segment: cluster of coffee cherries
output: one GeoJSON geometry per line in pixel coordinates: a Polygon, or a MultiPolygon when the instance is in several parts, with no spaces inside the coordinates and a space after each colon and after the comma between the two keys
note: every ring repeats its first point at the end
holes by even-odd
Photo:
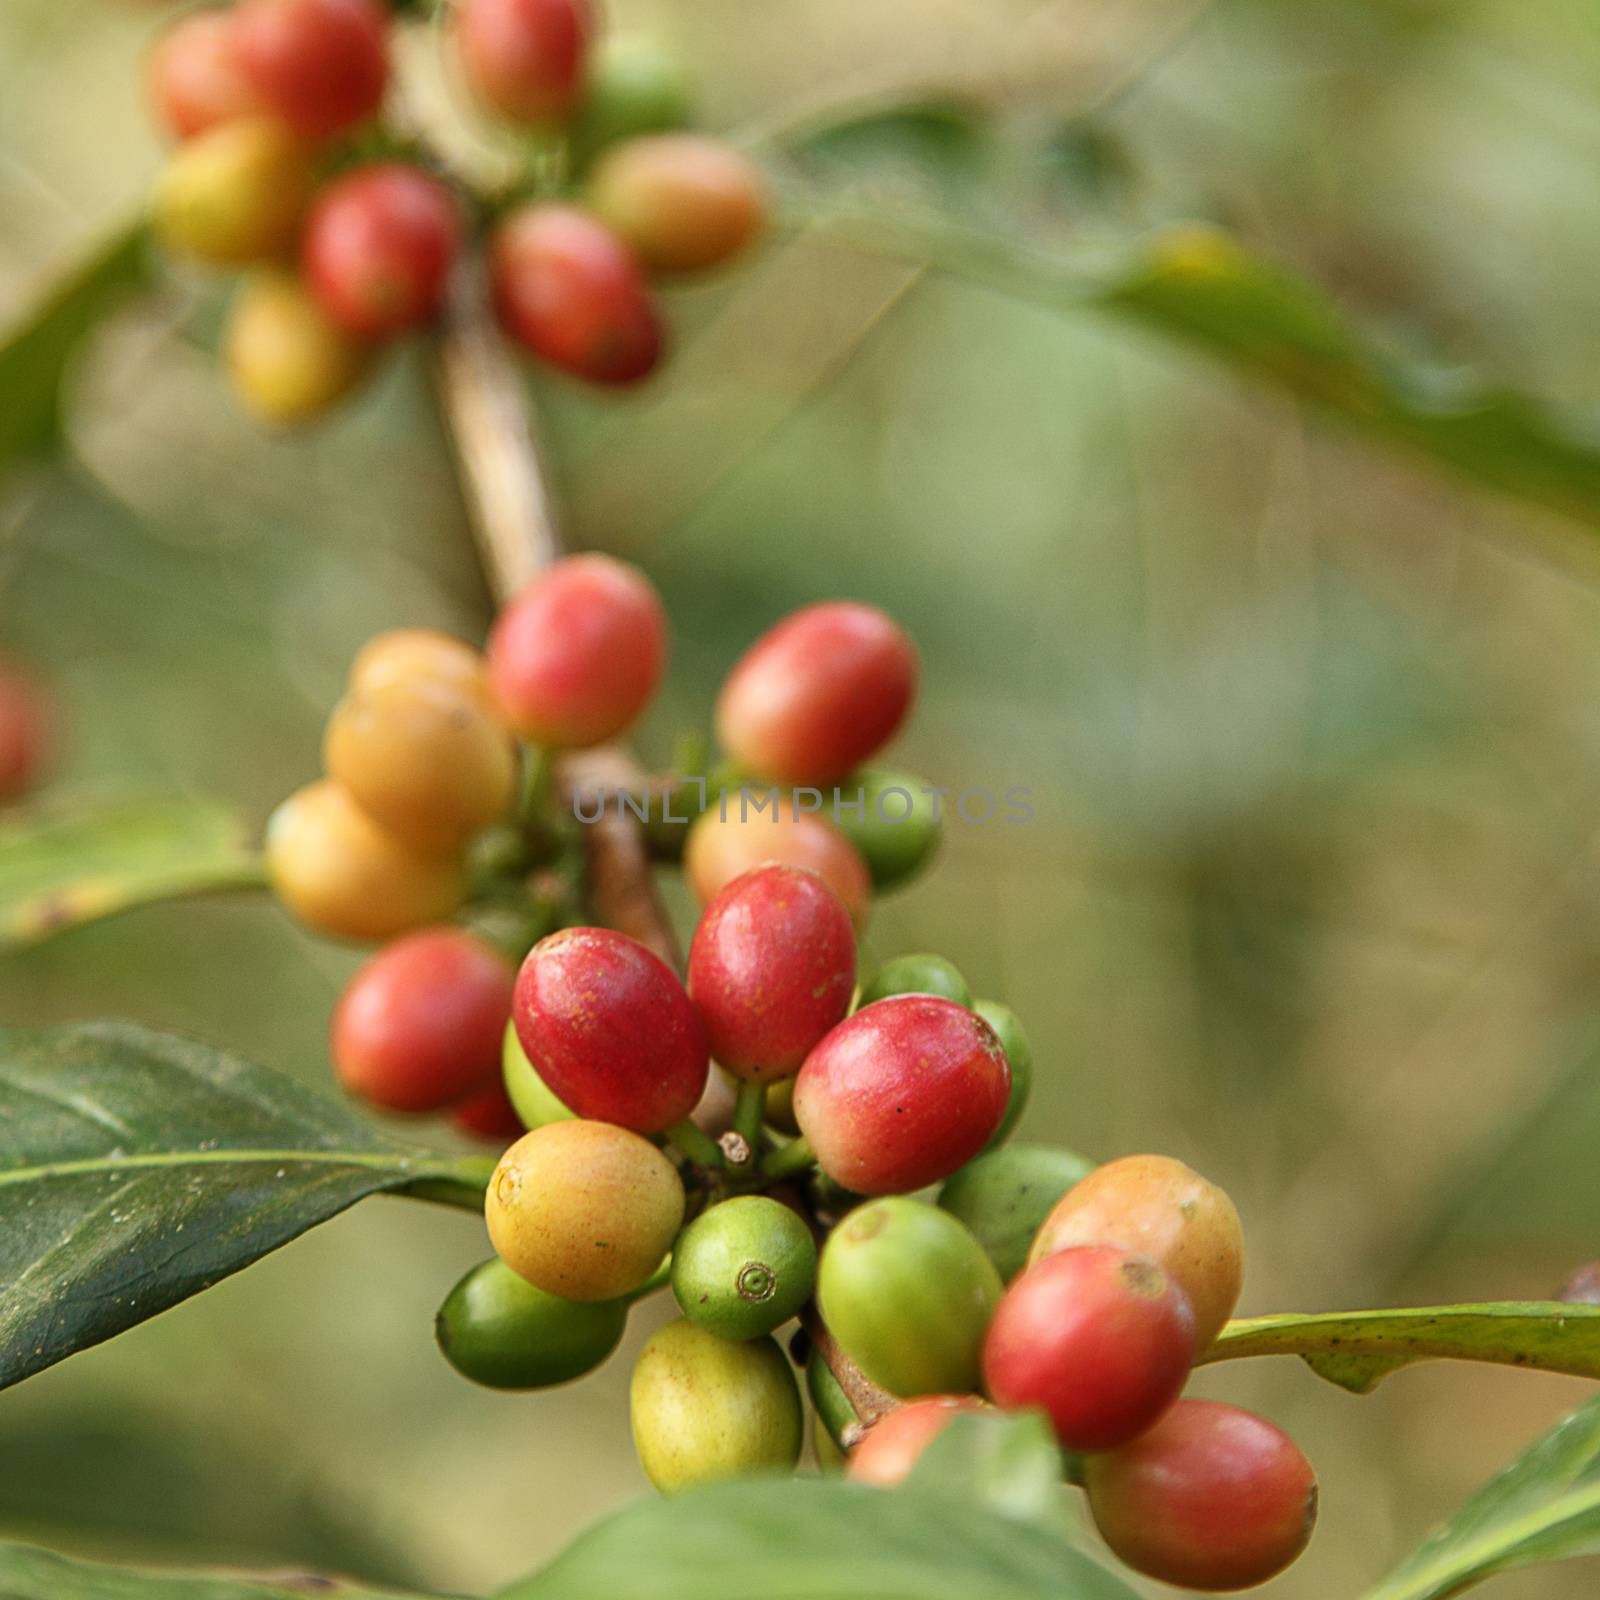
{"type": "Polygon", "coordinates": [[[0,806],[21,799],[37,785],[50,759],[54,743],[54,720],[47,695],[35,678],[21,667],[0,657],[0,806]]]}
{"type": "Polygon", "coordinates": [[[498,318],[512,338],[552,365],[601,385],[631,384],[655,368],[664,340],[649,275],[700,271],[729,260],[760,233],[766,208],[757,170],[727,143],[685,131],[689,99],[675,65],[641,41],[605,49],[588,0],[455,0],[443,30],[452,71],[484,112],[527,131],[527,181],[498,196],[476,196],[431,160],[410,135],[380,122],[391,77],[391,16],[383,0],[239,0],[237,6],[188,14],[159,41],[149,60],[149,87],[159,125],[179,142],[158,183],[154,210],[159,236],[174,253],[212,266],[250,269],[229,317],[223,345],[232,383],[249,410],[274,424],[299,422],[323,413],[358,386],[386,345],[436,320],[469,234],[481,228],[498,318]]]}

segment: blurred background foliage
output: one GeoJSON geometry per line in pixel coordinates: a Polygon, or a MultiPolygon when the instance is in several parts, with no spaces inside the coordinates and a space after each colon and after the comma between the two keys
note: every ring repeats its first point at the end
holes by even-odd
{"type": "MultiPolygon", "coordinates": [[[[804,235],[775,241],[750,270],[674,295],[678,357],[638,398],[600,401],[542,377],[536,384],[570,540],[640,560],[664,589],[675,623],[675,673],[641,740],[652,759],[704,718],[719,675],[746,641],[788,607],[837,593],[880,601],[910,625],[926,653],[926,696],[897,756],[945,784],[1031,787],[1039,815],[1029,827],[955,825],[937,871],[874,915],[870,953],[937,947],[1026,1018],[1043,1070],[1026,1134],[1105,1155],[1155,1147],[1189,1159],[1236,1194],[1251,1231],[1246,1311],[1543,1295],[1600,1247],[1600,866],[1593,797],[1600,788],[1600,578],[1590,534],[1348,437],[1175,344],[1101,315],[1060,316],[804,235]]],[[[695,63],[708,123],[752,130],[830,97],[955,86],[1061,137],[1059,187],[1041,199],[1040,229],[1110,233],[1161,218],[1209,217],[1308,272],[1387,339],[1448,350],[1577,409],[1600,407],[1592,264],[1600,250],[1600,19],[1575,0],[794,0],[612,0],[613,26],[655,28],[695,63]]],[[[234,413],[203,343],[216,291],[178,283],[119,318],[73,374],[70,470],[9,482],[0,501],[0,644],[49,675],[71,724],[60,789],[218,794],[260,817],[315,769],[320,726],[355,648],[378,628],[425,621],[478,635],[487,610],[418,355],[334,424],[297,439],[264,438],[234,413]]],[[[376,1202],[193,1303],[0,1397],[0,1531],[95,1554],[334,1567],[369,1578],[478,1590],[522,1572],[641,1485],[627,1436],[625,1351],[597,1381],[541,1398],[497,1397],[463,1385],[432,1351],[432,1310],[486,1243],[468,1217],[376,1202]]],[[[1303,1439],[1324,1477],[1324,1523],[1310,1555],[1270,1591],[1289,1600],[1351,1596],[1586,1389],[1556,1378],[1445,1367],[1406,1373],[1360,1402],[1272,1361],[1205,1373],[1199,1387],[1264,1409],[1303,1439]]],[[[0,1016],[10,1023],[117,1014],[203,1035],[321,1084],[329,1004],[359,955],[303,936],[261,898],[148,909],[0,960],[0,1016]]],[[[159,157],[139,104],[139,56],[165,8],[132,0],[8,0],[0,10],[0,313],[6,317],[142,195],[159,157]]],[[[1592,1594],[1595,1562],[1498,1580],[1507,1599],[1592,1594]]],[[[664,1311],[638,1315],[630,1349],[664,1311]]]]}

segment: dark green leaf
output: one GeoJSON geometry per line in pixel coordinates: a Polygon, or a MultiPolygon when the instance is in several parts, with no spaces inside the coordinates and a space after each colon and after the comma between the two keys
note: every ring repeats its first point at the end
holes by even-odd
{"type": "Polygon", "coordinates": [[[1537,1563],[1600,1553],[1600,1401],[1591,1402],[1563,1421],[1479,1491],[1409,1559],[1368,1594],[1367,1600],[1443,1600],[1497,1573],[1537,1563]]]}
{"type": "Polygon", "coordinates": [[[1203,1359],[1207,1363],[1244,1356],[1299,1355],[1326,1380],[1356,1393],[1368,1393],[1389,1373],[1423,1360],[1442,1359],[1487,1362],[1600,1379],[1600,1307],[1552,1302],[1504,1302],[1310,1315],[1290,1314],[1237,1320],[1229,1324],[1203,1359]]]}
{"type": "Polygon", "coordinates": [[[1058,1537],[999,1516],[963,1498],[908,1489],[890,1492],[834,1479],[746,1479],[673,1497],[640,1502],[588,1532],[544,1571],[507,1589],[502,1600],[753,1600],[962,1600],[1132,1600],[1131,1590],[1058,1537]]]}
{"type": "Polygon", "coordinates": [[[57,1029],[0,1029],[0,1336],[0,1388],[154,1315],[237,1270],[371,1193],[409,1189],[471,1206],[482,1196],[482,1162],[421,1152],[383,1137],[345,1108],[278,1073],[190,1041],[123,1024],[95,1023],[57,1029]]]}
{"type": "Polygon", "coordinates": [[[1071,1525],[1065,1511],[1062,1454],[1044,1417],[1036,1413],[1017,1415],[996,1412],[958,1416],[923,1452],[903,1490],[969,1498],[1010,1519],[1063,1535],[1071,1525]]]}
{"type": "Polygon", "coordinates": [[[25,945],[140,904],[207,892],[260,886],[264,881],[262,862],[242,817],[231,808],[212,801],[177,798],[122,801],[0,821],[0,947],[25,945]]]}

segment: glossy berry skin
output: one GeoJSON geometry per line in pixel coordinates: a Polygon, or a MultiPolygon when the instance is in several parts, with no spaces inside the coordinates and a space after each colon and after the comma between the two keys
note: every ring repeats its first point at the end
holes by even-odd
{"type": "Polygon", "coordinates": [[[499,1077],[455,1104],[450,1113],[451,1124],[462,1133],[502,1148],[528,1130],[499,1077]]]}
{"type": "Polygon", "coordinates": [[[1205,1351],[1230,1317],[1241,1293],[1243,1273],[1243,1236],[1238,1214],[1227,1194],[1181,1162],[1161,1155],[1136,1155],[1106,1163],[1073,1188],[1048,1214],[1030,1252],[1030,1264],[1058,1250],[1092,1244],[1112,1245],[1150,1258],[1180,1287],[1193,1308],[1198,1351],[1205,1351]]]}
{"type": "Polygon", "coordinates": [[[908,1193],[946,1177],[982,1150],[1003,1117],[1010,1092],[1010,1075],[1004,1054],[988,1025],[969,1011],[945,999],[914,995],[894,997],[863,1009],[832,1030],[807,1057],[795,1085],[794,1114],[824,1173],[846,1188],[865,1195],[908,1193]]]}
{"type": "Polygon", "coordinates": [[[308,216],[301,245],[304,276],[324,309],[348,332],[367,339],[381,340],[426,324],[438,314],[459,246],[461,225],[454,197],[442,182],[418,168],[403,162],[382,162],[360,167],[333,183],[319,195],[308,216]]]}
{"type": "Polygon", "coordinates": [[[293,427],[321,417],[351,394],[368,376],[373,352],[334,323],[298,278],[276,271],[262,271],[249,279],[236,297],[224,334],[223,355],[231,387],[243,407],[260,422],[276,427],[293,427]]]}
{"type": "Polygon", "coordinates": [[[810,1228],[795,1211],[766,1195],[737,1196],[710,1207],[683,1231],[673,1247],[672,1291],[686,1318],[722,1338],[738,1340],[761,1338],[798,1314],[811,1295],[816,1280],[817,1250],[810,1228]]]}
{"type": "Polygon", "coordinates": [[[684,848],[683,867],[693,890],[702,903],[709,903],[735,879],[765,864],[780,864],[813,872],[821,878],[844,905],[857,928],[865,924],[871,906],[871,881],[863,860],[843,835],[815,812],[797,812],[790,798],[763,799],[763,810],[756,811],[753,797],[742,804],[738,793],[730,793],[720,802],[713,798],[707,810],[690,825],[684,848]]]}
{"type": "Polygon", "coordinates": [[[0,659],[0,804],[19,797],[35,786],[49,757],[52,745],[50,709],[42,692],[27,675],[0,659]]]}
{"type": "Polygon", "coordinates": [[[1179,1396],[1196,1352],[1193,1313],[1181,1290],[1153,1262],[1112,1247],[1096,1246],[1063,1251],[1028,1269],[1006,1290],[988,1330],[982,1351],[986,1392],[1005,1410],[1036,1407],[1046,1412],[1062,1445],[1079,1452],[1115,1449],[1154,1424],[1179,1396]]]}
{"type": "Polygon", "coordinates": [[[724,1340],[684,1319],[657,1330],[640,1354],[630,1386],[630,1410],[635,1445],[645,1474],[659,1491],[671,1493],[753,1472],[793,1470],[803,1443],[803,1415],[796,1378],[784,1353],[771,1338],[740,1342],[724,1340]]]}
{"type": "Polygon", "coordinates": [[[1070,1151],[1042,1145],[1014,1144],[1002,1149],[992,1149],[961,1168],[944,1183],[937,1204],[963,1222],[976,1237],[1007,1283],[1024,1269],[1034,1237],[1046,1217],[1063,1195],[1095,1169],[1095,1163],[1070,1151]]]}
{"type": "Polygon", "coordinates": [[[504,719],[525,739],[547,747],[578,748],[601,743],[626,730],[645,709],[659,685],[667,657],[667,623],[660,597],[645,575],[633,566],[598,554],[564,558],[531,583],[501,611],[489,639],[487,660],[490,689],[504,719]]]}
{"type": "Polygon", "coordinates": [[[791,1076],[816,1044],[846,1013],[855,984],[856,944],[847,909],[817,875],[787,866],[763,866],[732,881],[710,902],[696,930],[688,960],[688,989],[705,1024],[712,1057],[724,1068],[749,1082],[762,1083],[791,1076]]]}
{"type": "Polygon", "coordinates": [[[321,782],[303,787],[279,806],[268,823],[265,858],[273,887],[286,906],[311,927],[336,936],[365,940],[387,939],[448,917],[460,904],[467,888],[460,860],[417,853],[379,828],[335,783],[321,782]]]}
{"type": "Polygon", "coordinates": [[[442,927],[419,931],[387,945],[353,976],[334,1011],[331,1029],[332,1054],[339,1081],[349,1093],[384,1109],[409,1112],[436,1111],[498,1082],[501,1039],[511,1008],[513,968],[496,950],[465,930],[442,927]]]}
{"type": "Polygon", "coordinates": [[[540,201],[513,212],[497,227],[490,244],[490,273],[497,315],[510,336],[556,367],[596,384],[621,386],[642,380],[657,366],[663,343],[662,327],[640,263],[609,228],[577,207],[540,201]]]}
{"type": "Polygon", "coordinates": [[[682,1224],[686,1198],[675,1167],[652,1143],[626,1130],[603,1122],[574,1120],[549,1124],[528,1132],[503,1154],[486,1192],[485,1217],[494,1250],[512,1271],[552,1295],[583,1302],[616,1299],[641,1287],[661,1264],[682,1224]]]}
{"type": "Polygon", "coordinates": [[[388,82],[388,12],[378,0],[241,0],[235,15],[237,48],[242,65],[255,89],[277,115],[306,137],[321,138],[336,134],[366,119],[378,109],[388,82]]]}
{"type": "Polygon", "coordinates": [[[913,703],[918,677],[918,654],[905,632],[881,610],[865,604],[840,600],[807,606],[784,619],[752,645],[725,680],[716,705],[716,730],[726,752],[743,768],[790,785],[828,786],[841,780],[893,737],[913,703]]]}
{"type": "Polygon", "coordinates": [[[1085,1461],[1085,1484],[1094,1521],[1111,1549],[1133,1570],[1181,1588],[1210,1592],[1234,1591],[1263,1583],[1288,1567],[1305,1549],[1315,1525],[1318,1493],[1314,1470],[1293,1441],[1274,1425],[1238,1408],[1212,1401],[1181,1400],[1147,1432],[1121,1448],[1085,1461]]]}
{"type": "Polygon", "coordinates": [[[485,1387],[504,1390],[535,1390],[563,1384],[593,1371],[615,1351],[625,1329],[628,1307],[621,1301],[577,1302],[563,1300],[533,1286],[494,1257],[466,1274],[450,1292],[436,1316],[435,1335],[441,1351],[460,1374],[485,1387]]]}
{"type": "Polygon", "coordinates": [[[704,1026],[675,974],[644,946],[611,929],[574,927],[549,936],[532,948],[517,978],[513,1015],[520,1044],[539,1076],[558,1098],[578,1114],[647,1134],[661,1133],[692,1113],[709,1079],[709,1059],[704,1026]]]}
{"type": "Polygon", "coordinates": [[[879,1418],[849,1455],[846,1473],[850,1479],[886,1488],[897,1486],[909,1476],[923,1453],[958,1416],[983,1412],[988,1407],[976,1395],[939,1395],[914,1400],[879,1418]]]}
{"type": "Polygon", "coordinates": [[[584,68],[594,22],[588,0],[460,0],[455,12],[455,33],[464,75],[475,97],[490,109],[511,120],[535,125],[557,123],[569,115],[583,90],[584,68]]]}
{"type": "Polygon", "coordinates": [[[971,1002],[972,1008],[994,1031],[1006,1055],[1011,1072],[1012,1086],[1006,1112],[987,1148],[997,1148],[1010,1137],[1030,1100],[1033,1081],[1033,1054],[1030,1041],[1016,1013],[1002,1002],[978,999],[971,1002]]]}
{"type": "Polygon", "coordinates": [[[502,1085],[524,1126],[531,1129],[556,1121],[572,1120],[576,1115],[553,1094],[534,1069],[523,1050],[513,1021],[506,1026],[502,1046],[502,1085]]]}
{"type": "Polygon", "coordinates": [[[375,636],[359,651],[349,672],[348,685],[352,692],[376,691],[398,683],[432,682],[463,691],[486,700],[488,691],[483,658],[471,645],[445,632],[424,628],[395,629],[375,636]]]}
{"type": "Polygon", "coordinates": [[[763,181],[751,161],[725,142],[694,133],[678,132],[639,137],[613,146],[595,165],[588,188],[588,204],[652,272],[682,272],[706,269],[723,263],[747,247],[762,229],[766,207],[763,181]]]}
{"type": "Polygon", "coordinates": [[[222,123],[266,111],[266,105],[246,74],[238,52],[232,12],[202,10],[179,19],[154,45],[147,61],[147,83],[152,107],[163,129],[178,139],[186,139],[222,123]]]}
{"type": "Polygon", "coordinates": [[[876,890],[887,890],[911,881],[927,866],[939,846],[943,825],[935,806],[938,799],[925,780],[913,774],[884,768],[868,768],[853,773],[841,784],[841,799],[853,803],[848,810],[842,805],[835,823],[862,855],[876,890]],[[853,802],[860,799],[861,811],[857,815],[853,802]]]}
{"type": "Polygon", "coordinates": [[[900,994],[922,994],[942,997],[964,1007],[971,1008],[972,1000],[969,988],[958,969],[945,958],[930,953],[917,953],[895,957],[881,965],[864,984],[860,1001],[862,1006],[900,994]]]}

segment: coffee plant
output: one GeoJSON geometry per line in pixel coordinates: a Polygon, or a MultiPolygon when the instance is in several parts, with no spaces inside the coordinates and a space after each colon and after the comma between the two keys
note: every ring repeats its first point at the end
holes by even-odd
{"type": "MultiPolygon", "coordinates": [[[[824,226],[843,244],[1073,311],[1103,308],[1195,345],[1387,442],[1540,505],[1600,519],[1600,453],[1587,433],[1496,383],[1430,393],[1308,283],[1217,228],[1173,221],[1091,262],[1036,251],[999,214],[1023,136],[956,102],[843,108],[740,144],[694,131],[684,70],[651,40],[614,35],[590,0],[244,0],[186,13],[150,46],[148,101],[171,147],[148,211],[49,292],[0,345],[0,471],[48,460],[61,446],[70,359],[126,297],[194,273],[241,273],[213,349],[242,406],[269,426],[309,423],[355,395],[399,342],[423,341],[498,611],[475,641],[400,619],[361,648],[327,717],[320,770],[295,774],[259,841],[241,842],[226,810],[190,800],[71,814],[20,807],[0,822],[0,938],[23,944],[140,904],[227,889],[263,890],[312,934],[372,947],[329,1018],[327,1092],[217,1047],[115,1021],[0,1031],[0,1384],[15,1384],[198,1293],[371,1195],[401,1196],[482,1218],[485,1257],[439,1296],[437,1348],[461,1378],[494,1391],[539,1391],[584,1378],[616,1353],[634,1307],[653,1298],[674,1311],[637,1354],[628,1395],[633,1443],[657,1497],[607,1520],[502,1597],[1126,1600],[1138,1576],[1205,1593],[1251,1588],[1289,1568],[1314,1536],[1317,1447],[1236,1406],[1184,1394],[1197,1367],[1281,1354],[1355,1395],[1417,1361],[1454,1359],[1600,1378],[1600,1298],[1581,1272],[1559,1300],[1237,1317],[1250,1225],[1219,1186],[1165,1154],[1087,1155],[1017,1138],[1034,1084],[1064,1051],[931,950],[866,961],[858,944],[877,900],[935,868],[943,823],[934,782],[885,763],[915,707],[923,661],[909,630],[880,607],[842,598],[748,619],[748,644],[668,770],[647,771],[624,744],[670,670],[672,617],[646,572],[607,555],[563,551],[514,358],[605,388],[643,383],[672,352],[662,284],[744,261],[765,233],[824,226]],[[681,941],[656,890],[676,873],[698,913],[681,941]],[[420,69],[448,85],[446,114],[407,77],[420,69]]],[[[1532,1445],[1366,1599],[1439,1600],[1512,1567],[1600,1550],[1600,1400],[1532,1445]]],[[[371,1592],[330,1580],[159,1576],[0,1547],[6,1596],[244,1600],[371,1592]]],[[[0,663],[0,803],[36,787],[58,734],[47,691],[20,667],[0,663]]]]}

